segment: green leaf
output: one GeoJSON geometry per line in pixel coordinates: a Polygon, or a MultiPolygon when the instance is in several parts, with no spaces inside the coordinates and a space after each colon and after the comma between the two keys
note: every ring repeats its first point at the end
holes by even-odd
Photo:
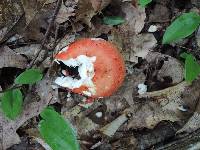
{"type": "Polygon", "coordinates": [[[4,114],[9,118],[13,120],[14,119],[20,114],[22,110],[23,98],[21,91],[18,89],[13,89],[15,90],[10,90],[4,93],[3,94],[2,99],[1,97],[2,102],[1,103],[1,107],[3,111],[4,114]]]}
{"type": "Polygon", "coordinates": [[[148,4],[152,2],[152,0],[139,0],[139,2],[140,6],[144,7],[148,4]]]}
{"type": "Polygon", "coordinates": [[[30,70],[26,70],[22,73],[15,79],[15,83],[18,84],[32,84],[36,83],[36,82],[41,80],[43,76],[41,71],[38,69],[28,69],[30,70]]]}
{"type": "Polygon", "coordinates": [[[121,24],[125,22],[125,19],[119,16],[105,16],[103,19],[103,23],[109,25],[117,25],[121,24]]]}
{"type": "Polygon", "coordinates": [[[49,146],[54,150],[79,150],[79,146],[78,142],[76,138],[76,135],[71,125],[68,121],[64,120],[64,118],[59,114],[51,108],[46,108],[40,114],[43,120],[40,121],[39,126],[39,130],[41,135],[49,146]]]}
{"type": "Polygon", "coordinates": [[[186,59],[188,55],[188,53],[184,52],[180,54],[180,58],[181,57],[184,59],[186,59]]]}
{"type": "Polygon", "coordinates": [[[185,13],[183,14],[179,17],[167,28],[165,33],[163,39],[162,43],[164,44],[168,44],[172,42],[175,42],[190,35],[196,30],[200,23],[200,17],[197,13],[193,12],[189,12],[191,13],[185,13]]]}
{"type": "Polygon", "coordinates": [[[184,77],[185,75],[185,80],[190,83],[197,78],[197,77],[200,73],[200,66],[193,55],[191,54],[184,53],[180,55],[182,56],[181,57],[185,58],[185,72],[184,77]]]}

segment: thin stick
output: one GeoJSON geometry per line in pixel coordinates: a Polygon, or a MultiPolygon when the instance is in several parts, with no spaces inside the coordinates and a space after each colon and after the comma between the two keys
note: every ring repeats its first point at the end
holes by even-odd
{"type": "Polygon", "coordinates": [[[55,8],[53,16],[50,22],[44,37],[44,40],[43,40],[39,50],[36,54],[35,58],[34,58],[28,67],[29,68],[27,69],[32,68],[36,61],[38,57],[42,50],[42,49],[46,42],[48,37],[49,37],[50,31],[52,27],[58,13],[62,3],[62,0],[58,0],[57,3],[56,8],[55,8]]]}
{"type": "Polygon", "coordinates": [[[13,86],[5,90],[0,91],[0,93],[2,93],[6,92],[10,90],[15,90],[13,89],[21,88],[23,86],[21,85],[15,85],[17,86],[13,86]]]}

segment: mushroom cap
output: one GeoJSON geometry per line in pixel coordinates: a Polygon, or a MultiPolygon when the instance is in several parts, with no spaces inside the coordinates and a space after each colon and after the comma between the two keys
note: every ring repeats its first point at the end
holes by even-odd
{"type": "MultiPolygon", "coordinates": [[[[83,38],[85,39],[80,39],[69,45],[66,49],[66,50],[62,51],[55,56],[56,59],[63,60],[67,60],[71,58],[75,59],[76,58],[80,55],[86,55],[87,57],[91,57],[96,56],[96,60],[94,63],[94,70],[95,74],[92,80],[96,88],[96,93],[90,96],[94,98],[105,97],[112,95],[122,84],[125,77],[125,68],[124,61],[121,55],[116,47],[111,43],[107,41],[102,39],[92,38],[83,38]]],[[[81,87],[73,89],[72,91],[76,93],[83,94],[82,92],[88,89],[87,88],[86,86],[81,86],[81,87]]]]}

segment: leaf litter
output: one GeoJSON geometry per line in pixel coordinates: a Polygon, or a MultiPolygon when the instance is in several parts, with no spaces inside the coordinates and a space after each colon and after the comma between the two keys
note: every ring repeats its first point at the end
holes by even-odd
{"type": "MultiPolygon", "coordinates": [[[[25,96],[22,114],[14,121],[7,120],[1,112],[0,117],[1,127],[0,125],[1,142],[0,146],[4,149],[20,143],[20,141],[25,135],[18,134],[20,130],[27,132],[31,129],[38,129],[29,123],[31,118],[37,118],[41,111],[50,104],[59,109],[64,118],[69,119],[77,131],[80,144],[82,149],[111,147],[121,143],[123,141],[127,145],[121,145],[121,148],[131,145],[137,149],[142,147],[149,148],[156,144],[156,140],[162,142],[182,132],[193,132],[199,128],[200,121],[199,108],[199,79],[194,80],[190,85],[184,81],[184,66],[177,54],[181,47],[172,46],[174,51],[169,56],[165,50],[169,47],[161,45],[162,37],[164,31],[171,20],[171,16],[175,17],[186,9],[188,5],[174,4],[168,1],[149,3],[147,8],[143,8],[133,1],[127,1],[117,0],[114,2],[110,0],[89,0],[63,1],[56,16],[55,21],[49,30],[48,27],[57,6],[56,0],[29,0],[10,4],[3,10],[3,2],[0,6],[1,10],[0,21],[0,41],[6,43],[1,47],[0,64],[0,77],[3,69],[8,67],[24,69],[28,68],[29,62],[35,59],[37,53],[42,50],[44,53],[39,54],[40,64],[35,65],[46,72],[47,72],[43,80],[36,84],[23,89],[25,96]],[[83,96],[71,93],[65,89],[59,89],[53,83],[58,72],[58,68],[53,62],[53,56],[63,48],[77,39],[82,37],[103,38],[115,44],[119,49],[125,60],[127,72],[126,78],[121,88],[112,96],[96,101],[87,108],[82,107],[87,99],[83,96]],[[154,132],[159,135],[163,133],[156,127],[166,121],[160,128],[165,128],[168,132],[168,125],[179,128],[174,129],[172,134],[170,129],[168,135],[161,137],[157,137],[147,144],[142,143],[140,138],[136,135],[140,134],[144,136],[147,128],[149,133],[154,132]],[[103,18],[106,16],[115,16],[120,17],[121,24],[103,24],[103,18]],[[147,85],[147,91],[142,94],[138,94],[138,84],[147,85]],[[154,33],[148,33],[148,29],[152,23],[159,27],[154,33]],[[48,43],[41,46],[43,38],[47,38],[48,43]],[[174,12],[170,12],[171,8],[175,8],[174,12]],[[49,32],[48,38],[44,33],[49,32]]],[[[198,54],[194,50],[199,49],[199,37],[197,32],[195,37],[189,37],[189,46],[183,43],[182,47],[186,48],[191,46],[194,49],[192,52],[199,60],[198,54]],[[198,43],[191,43],[191,38],[195,38],[198,43]]],[[[44,145],[46,144],[41,139],[38,134],[34,135],[30,132],[29,137],[33,136],[35,140],[44,145]]],[[[198,5],[198,2],[192,1],[193,5],[198,5]]],[[[4,0],[5,4],[10,3],[4,0]]]]}

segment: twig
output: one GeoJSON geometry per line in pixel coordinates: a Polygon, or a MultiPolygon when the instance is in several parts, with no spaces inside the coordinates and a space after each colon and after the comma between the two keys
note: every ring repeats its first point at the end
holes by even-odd
{"type": "Polygon", "coordinates": [[[50,48],[53,49],[56,47],[56,42],[58,38],[58,32],[60,27],[58,23],[56,26],[55,39],[52,47],[50,48]]]}
{"type": "Polygon", "coordinates": [[[192,49],[179,45],[176,45],[177,47],[185,49],[189,51],[192,51],[192,49]]]}
{"type": "Polygon", "coordinates": [[[185,87],[189,85],[190,84],[184,81],[174,86],[168,88],[164,88],[166,89],[151,92],[147,92],[144,94],[139,95],[138,97],[141,98],[154,98],[158,97],[156,98],[163,97],[168,97],[172,95],[178,94],[184,91],[185,87]]]}
{"type": "Polygon", "coordinates": [[[9,88],[5,90],[0,91],[0,93],[2,93],[6,92],[10,90],[15,90],[13,89],[21,88],[23,86],[21,85],[15,85],[17,86],[14,85],[9,88]]]}
{"type": "Polygon", "coordinates": [[[36,54],[35,58],[33,59],[28,68],[34,67],[33,66],[35,63],[38,57],[41,52],[43,47],[45,44],[47,39],[48,39],[50,32],[51,29],[58,13],[62,3],[62,0],[58,0],[57,3],[56,7],[54,11],[53,16],[51,20],[51,22],[50,22],[44,37],[44,40],[43,40],[39,50],[36,54]]]}

